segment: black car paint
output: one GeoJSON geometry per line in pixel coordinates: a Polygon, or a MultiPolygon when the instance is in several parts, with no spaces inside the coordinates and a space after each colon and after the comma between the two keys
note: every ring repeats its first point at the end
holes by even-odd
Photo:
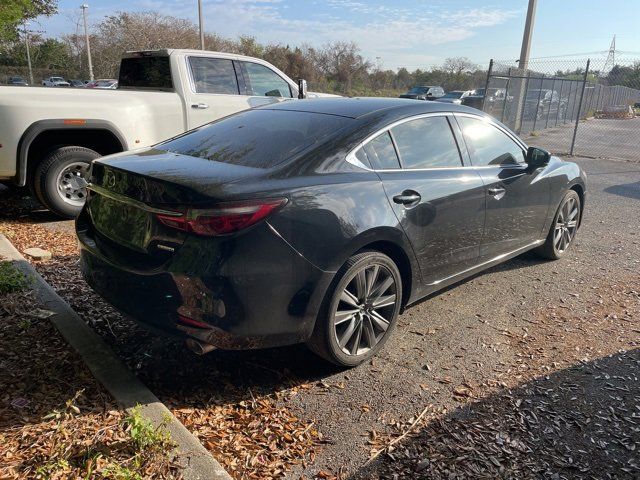
{"type": "Polygon", "coordinates": [[[92,181],[96,188],[111,192],[113,200],[92,192],[77,223],[83,274],[92,287],[122,311],[169,334],[189,335],[223,348],[254,348],[303,342],[310,337],[321,305],[336,273],[350,256],[364,248],[383,250],[397,262],[403,275],[405,305],[409,304],[448,285],[529,249],[546,236],[557,206],[567,189],[575,186],[584,198],[585,176],[576,165],[553,157],[547,166],[533,170],[526,167],[472,167],[467,151],[463,152],[464,168],[385,172],[365,170],[344,161],[347,154],[370,135],[399,120],[421,114],[439,112],[482,113],[448,104],[376,99],[325,99],[283,103],[267,108],[315,112],[353,117],[350,125],[311,150],[270,169],[242,167],[162,151],[162,145],[146,151],[120,154],[95,161],[92,181]],[[249,230],[223,237],[200,237],[173,230],[128,207],[115,208],[120,195],[156,208],[171,209],[187,204],[207,205],[239,199],[287,197],[286,207],[249,230]],[[420,204],[407,208],[391,201],[393,196],[408,189],[421,191],[420,204]],[[518,195],[508,203],[492,205],[486,189],[495,184],[506,186],[508,197],[518,195]],[[208,330],[175,325],[178,314],[204,321],[212,327],[208,330]],[[143,234],[125,239],[138,224],[143,234]],[[109,208],[100,208],[103,202],[112,202],[109,208]],[[134,215],[125,228],[118,227],[134,215]]]}

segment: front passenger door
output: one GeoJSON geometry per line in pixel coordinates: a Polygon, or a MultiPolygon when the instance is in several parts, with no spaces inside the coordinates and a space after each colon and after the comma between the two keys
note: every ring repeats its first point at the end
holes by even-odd
{"type": "Polygon", "coordinates": [[[550,186],[541,169],[530,170],[525,162],[525,151],[523,146],[495,124],[484,117],[470,115],[456,114],[473,166],[484,182],[486,191],[486,221],[481,250],[481,258],[485,260],[526,247],[543,237],[543,229],[549,206],[550,186]]]}

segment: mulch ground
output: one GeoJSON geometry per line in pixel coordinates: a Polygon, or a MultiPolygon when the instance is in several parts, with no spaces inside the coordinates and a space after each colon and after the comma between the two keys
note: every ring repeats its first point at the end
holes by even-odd
{"type": "Polygon", "coordinates": [[[172,462],[170,441],[140,446],[132,434],[129,415],[117,408],[110,397],[96,381],[77,354],[71,349],[48,319],[51,313],[40,307],[25,284],[22,291],[0,293],[0,478],[15,479],[49,478],[54,479],[85,478],[136,479],[149,478],[181,478],[180,468],[172,462]]]}
{"type": "MultiPolygon", "coordinates": [[[[238,478],[264,479],[281,477],[293,467],[313,460],[314,454],[324,440],[318,426],[287,407],[287,400],[308,386],[298,384],[259,362],[250,367],[250,375],[246,370],[250,358],[243,356],[241,360],[231,352],[227,355],[209,354],[205,363],[181,344],[169,339],[157,338],[123,317],[108,305],[83,281],[77,264],[78,250],[76,237],[66,230],[46,228],[23,216],[20,209],[24,202],[7,202],[8,207],[0,218],[0,229],[21,253],[29,247],[39,247],[52,251],[53,259],[45,262],[33,262],[38,271],[91,327],[95,329],[142,380],[202,442],[231,474],[238,478]],[[265,375],[277,378],[267,389],[258,386],[265,375]],[[10,211],[12,205],[17,211],[10,211]]],[[[32,206],[28,204],[24,207],[27,212],[32,206]]]]}

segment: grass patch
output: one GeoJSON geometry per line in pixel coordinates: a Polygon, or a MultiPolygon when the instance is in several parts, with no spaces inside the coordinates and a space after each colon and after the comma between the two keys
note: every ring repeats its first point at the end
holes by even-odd
{"type": "Polygon", "coordinates": [[[158,449],[163,449],[171,444],[170,434],[166,431],[167,418],[156,428],[152,425],[150,421],[146,419],[141,415],[140,406],[133,407],[129,414],[125,419],[124,422],[131,438],[139,451],[158,449]]]}
{"type": "Polygon", "coordinates": [[[5,294],[19,291],[23,289],[27,286],[27,282],[23,274],[13,266],[11,262],[5,261],[0,261],[0,294],[5,294]]]}

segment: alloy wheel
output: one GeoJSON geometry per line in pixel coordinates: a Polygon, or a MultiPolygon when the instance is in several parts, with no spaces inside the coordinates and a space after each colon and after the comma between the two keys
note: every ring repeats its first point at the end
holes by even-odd
{"type": "Polygon", "coordinates": [[[578,225],[580,207],[578,202],[574,197],[569,197],[562,206],[559,211],[556,220],[554,231],[553,243],[554,247],[558,253],[564,253],[574,238],[578,225]]]}
{"type": "Polygon", "coordinates": [[[73,205],[80,206],[84,203],[87,194],[86,189],[88,182],[90,164],[83,162],[72,162],[59,172],[57,179],[58,191],[64,201],[73,205]]]}
{"type": "Polygon", "coordinates": [[[333,316],[334,334],[339,347],[346,355],[357,356],[365,354],[377,345],[385,335],[390,326],[396,307],[398,299],[396,282],[391,272],[386,266],[379,264],[375,264],[366,266],[355,272],[342,291],[333,316]]]}

